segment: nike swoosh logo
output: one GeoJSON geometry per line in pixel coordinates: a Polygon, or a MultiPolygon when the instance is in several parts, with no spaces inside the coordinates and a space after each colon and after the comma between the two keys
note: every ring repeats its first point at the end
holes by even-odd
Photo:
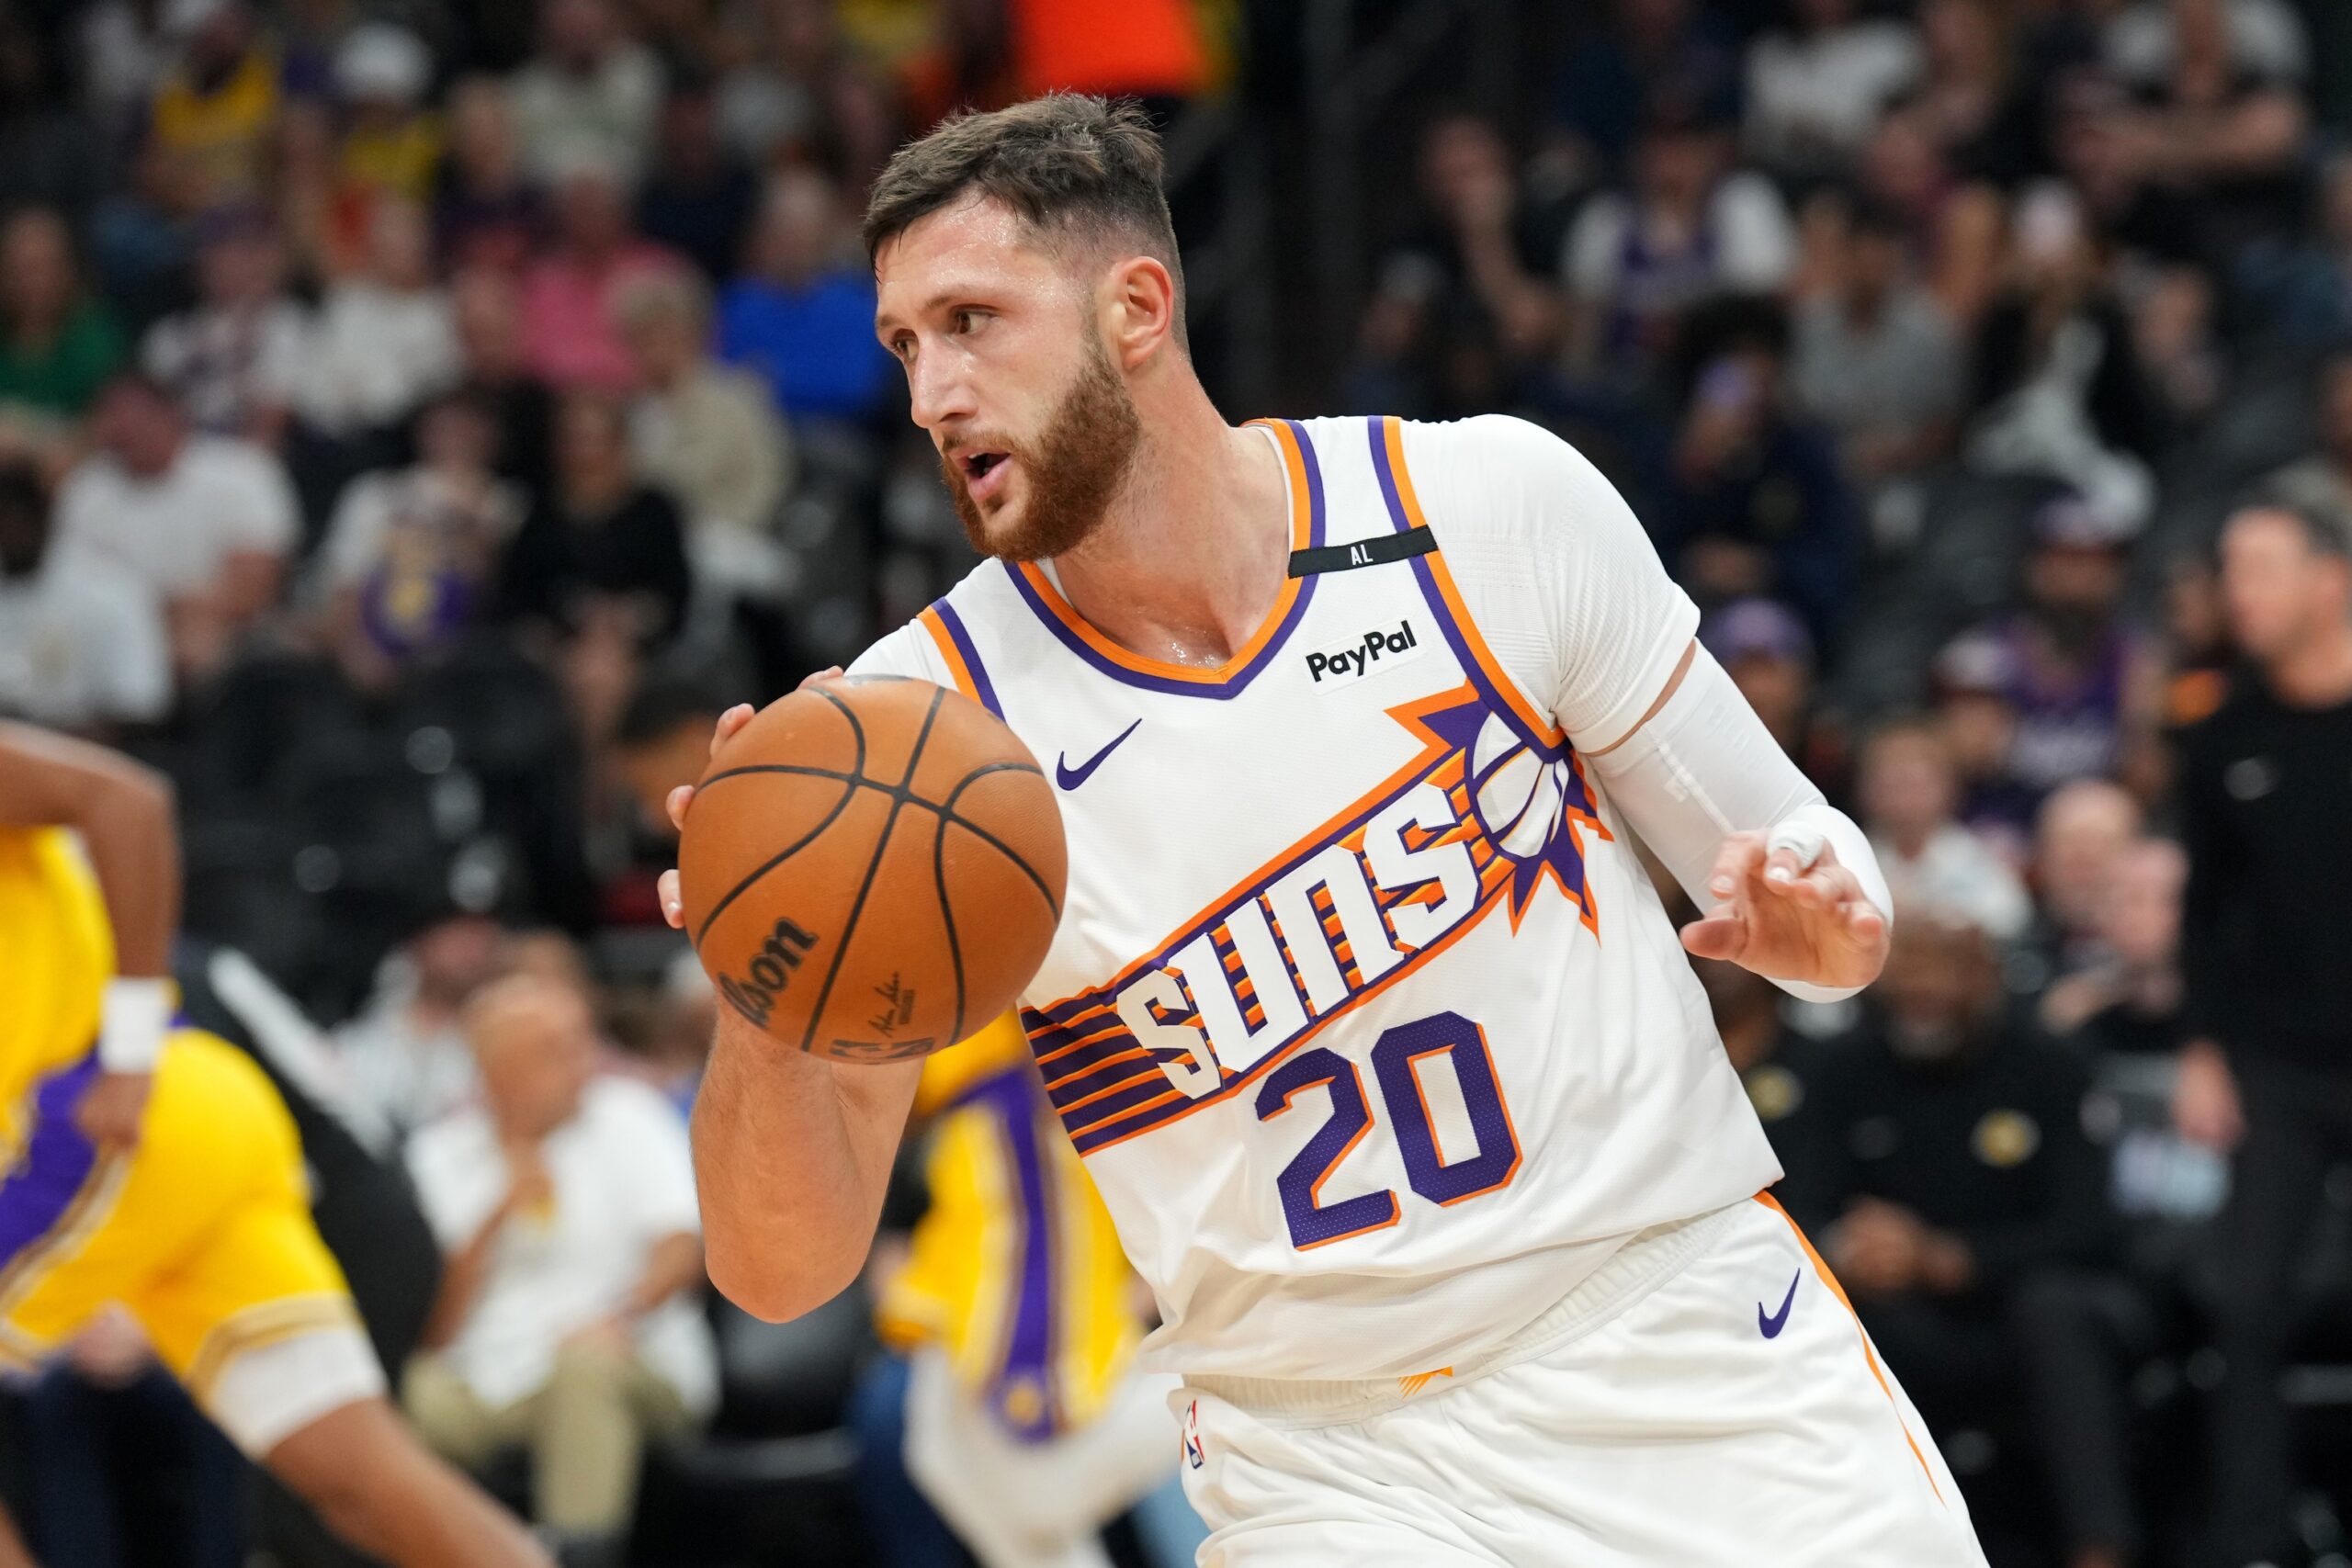
{"type": "Polygon", "coordinates": [[[1801,1268],[1792,1278],[1787,1292],[1777,1313],[1767,1316],[1761,1303],[1758,1303],[1758,1318],[1759,1330],[1764,1337],[1769,1339],[1777,1337],[1786,1324],[1792,1306],[1794,1293],[1803,1273],[1801,1268]]]}
{"type": "Polygon", "coordinates": [[[1057,764],[1057,782],[1063,792],[1074,791],[1081,785],[1120,744],[1131,735],[1140,723],[1140,717],[1074,770],[1068,762],[1066,751],[1058,755],[1057,764]]]}

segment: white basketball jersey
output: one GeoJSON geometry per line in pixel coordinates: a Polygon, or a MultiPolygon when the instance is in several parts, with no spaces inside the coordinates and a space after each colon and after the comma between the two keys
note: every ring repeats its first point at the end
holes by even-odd
{"type": "Polygon", "coordinates": [[[1377,419],[1268,423],[1290,475],[1297,570],[1260,632],[1222,669],[1171,667],[1125,651],[1083,623],[1041,569],[989,561],[857,666],[954,683],[1000,714],[1056,778],[1070,856],[1065,912],[1023,1014],[1049,1098],[1110,1206],[1129,1258],[1157,1292],[1164,1322],[1147,1348],[1148,1365],[1177,1372],[1334,1379],[1410,1376],[1466,1360],[1535,1318],[1637,1230],[1748,1197],[1780,1176],[1670,923],[1538,672],[1561,626],[1518,625],[1551,603],[1613,644],[1567,662],[1586,711],[1616,713],[1621,736],[1663,687],[1697,618],[1607,484],[1563,444],[1514,420],[1418,426],[1377,419]],[[1611,560],[1574,581],[1546,581],[1593,554],[1603,506],[1611,560]],[[1598,669],[1626,691],[1592,691],[1598,669]]]}

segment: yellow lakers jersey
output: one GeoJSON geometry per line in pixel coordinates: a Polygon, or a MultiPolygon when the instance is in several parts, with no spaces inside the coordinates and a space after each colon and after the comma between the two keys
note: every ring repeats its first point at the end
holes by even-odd
{"type": "Polygon", "coordinates": [[[909,1263],[885,1291],[878,1315],[884,1337],[902,1347],[935,1343],[945,1351],[959,1381],[1018,1436],[1041,1438],[1085,1425],[1124,1377],[1143,1332],[1135,1309],[1136,1284],[1104,1207],[1078,1156],[1053,1122],[1019,1024],[1009,1016],[927,1062],[917,1099],[918,1111],[935,1112],[923,1161],[931,1204],[913,1235],[909,1263]]]}
{"type": "Polygon", "coordinates": [[[0,828],[0,1105],[13,1105],[38,1079],[73,1061],[91,1048],[99,1029],[102,988],[115,969],[112,930],[99,886],[74,837],[63,828],[0,828]]]}

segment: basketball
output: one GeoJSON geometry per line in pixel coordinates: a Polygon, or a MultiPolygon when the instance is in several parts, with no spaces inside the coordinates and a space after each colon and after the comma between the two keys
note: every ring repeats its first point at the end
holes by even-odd
{"type": "Polygon", "coordinates": [[[977,703],[924,681],[881,677],[825,680],[775,702],[718,747],[687,809],[678,860],[685,929],[724,1005],[786,1045],[842,1061],[868,1063],[922,1056],[966,1038],[1009,1008],[1043,962],[1059,917],[1065,887],[1065,840],[1054,794],[1035,761],[1011,730],[977,703]]]}

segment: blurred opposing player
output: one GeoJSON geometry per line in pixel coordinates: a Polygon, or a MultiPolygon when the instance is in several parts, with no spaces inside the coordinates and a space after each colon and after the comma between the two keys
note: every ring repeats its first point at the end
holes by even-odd
{"type": "Polygon", "coordinates": [[[1053,1127],[1021,1027],[1009,1016],[925,1062],[914,1111],[928,1126],[922,1168],[930,1203],[911,1235],[907,1263],[883,1288],[876,1315],[884,1339],[911,1355],[904,1454],[911,1477],[985,1568],[1109,1568],[1099,1529],[1168,1481],[1170,1378],[1132,1370],[1141,1326],[1132,1297],[1136,1281],[1081,1162],[1053,1127]]]}
{"type": "Polygon", "coordinates": [[[166,965],[180,899],[176,833],[168,789],[116,754],[21,727],[0,725],[0,1096],[12,1155],[0,1188],[0,1350],[25,1361],[43,1356],[110,1303],[130,1310],[163,1359],[220,1427],[357,1546],[404,1568],[542,1568],[548,1560],[513,1519],[416,1444],[384,1398],[384,1382],[342,1275],[312,1224],[295,1126],[258,1066],[219,1038],[173,1024],[175,1001],[166,965]]]}
{"type": "MultiPolygon", "coordinates": [[[[952,122],[899,152],[875,187],[865,223],[879,289],[877,318],[984,565],[856,667],[950,682],[999,713],[1055,771],[1071,860],[1064,919],[1023,1014],[1046,1092],[1162,1309],[1144,1364],[1180,1375],[1181,1472],[1213,1531],[1204,1564],[1982,1567],[1954,1483],[1812,1248],[1761,1192],[1780,1174],[1682,952],[1733,960],[1802,995],[1845,996],[1877,976],[1888,943],[1887,897],[1865,838],[1796,771],[1694,636],[1697,615],[1610,484],[1559,440],[1506,417],[1428,426],[1376,418],[1227,425],[1193,372],[1157,141],[1136,112],[1064,95],[952,122]],[[1632,828],[1707,911],[1679,942],[1623,835],[1632,828]]],[[[833,1066],[726,1020],[695,1114],[711,1274],[755,1312],[797,1314],[848,1283],[863,1258],[919,1068],[833,1066]]]]}

